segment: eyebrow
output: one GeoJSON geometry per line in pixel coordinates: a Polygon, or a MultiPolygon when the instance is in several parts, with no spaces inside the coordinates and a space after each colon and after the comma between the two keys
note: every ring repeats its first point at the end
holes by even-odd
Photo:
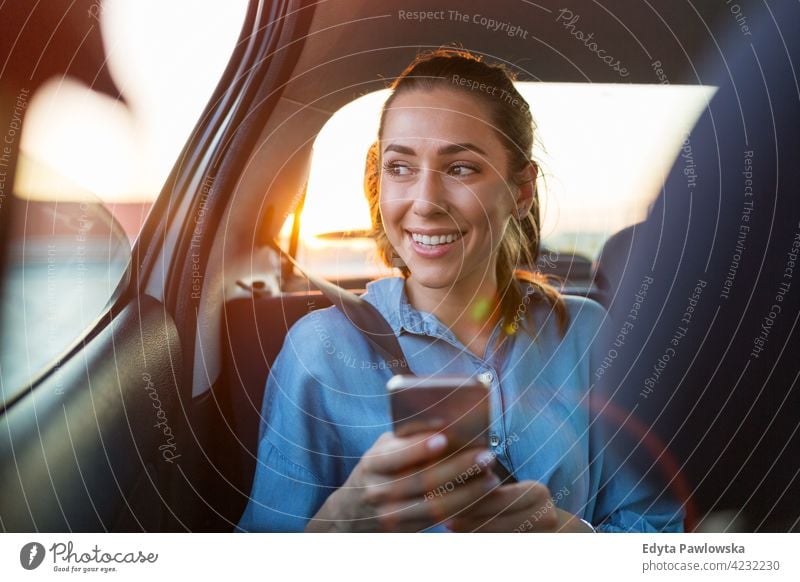
{"type": "MultiPolygon", "coordinates": [[[[438,155],[448,155],[465,151],[472,151],[486,157],[488,155],[483,149],[472,143],[459,143],[457,144],[452,144],[441,147],[437,152],[438,155]]],[[[415,151],[411,148],[398,144],[390,144],[384,149],[384,153],[391,151],[406,155],[416,155],[415,151]]]]}

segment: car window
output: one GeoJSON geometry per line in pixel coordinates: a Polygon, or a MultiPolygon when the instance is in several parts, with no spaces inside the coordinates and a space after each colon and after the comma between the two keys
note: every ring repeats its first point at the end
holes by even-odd
{"type": "Polygon", "coordinates": [[[14,184],[4,184],[5,194],[14,197],[13,220],[0,296],[0,383],[7,397],[14,388],[30,383],[94,323],[125,278],[133,244],[152,205],[199,118],[235,46],[245,13],[247,0],[227,2],[223,11],[216,2],[184,0],[170,2],[109,0],[86,15],[103,31],[110,71],[125,100],[115,100],[68,78],[51,80],[34,93],[25,88],[15,100],[25,120],[4,132],[6,140],[20,140],[14,184]]]}
{"type": "MultiPolygon", "coordinates": [[[[517,86],[530,105],[536,127],[534,157],[541,166],[539,185],[543,224],[543,244],[550,257],[579,255],[589,260],[596,259],[607,237],[644,218],[684,141],[715,89],[705,86],[519,82],[517,86]]],[[[307,193],[300,220],[298,261],[311,271],[333,279],[372,278],[390,271],[376,260],[374,243],[366,236],[371,224],[363,189],[363,171],[367,148],[375,140],[380,109],[389,90],[364,95],[338,111],[320,132],[315,142],[307,193]]],[[[281,233],[287,240],[295,217],[290,214],[281,233]]]]}

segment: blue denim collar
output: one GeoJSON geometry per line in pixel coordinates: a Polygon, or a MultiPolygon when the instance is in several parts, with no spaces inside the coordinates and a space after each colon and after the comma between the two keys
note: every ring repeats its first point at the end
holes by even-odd
{"type": "MultiPolygon", "coordinates": [[[[380,311],[398,337],[405,333],[429,336],[446,342],[464,352],[469,353],[467,349],[451,330],[447,327],[433,314],[417,310],[409,303],[405,290],[405,280],[400,277],[388,277],[367,283],[367,292],[363,297],[380,311]]],[[[487,346],[487,352],[484,356],[491,360],[501,356],[502,351],[495,351],[495,338],[500,332],[501,324],[497,323],[487,346]]],[[[504,348],[507,342],[503,342],[504,348]]]]}
{"type": "Polygon", "coordinates": [[[400,277],[388,277],[367,283],[367,292],[363,297],[379,310],[385,318],[395,333],[399,336],[405,333],[410,333],[429,336],[442,339],[456,346],[462,346],[450,329],[443,325],[435,315],[417,310],[409,303],[405,290],[405,280],[400,277]]]}

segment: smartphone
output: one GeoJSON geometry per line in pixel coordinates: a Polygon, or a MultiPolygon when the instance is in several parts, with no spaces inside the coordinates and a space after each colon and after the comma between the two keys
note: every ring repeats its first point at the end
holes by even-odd
{"type": "Polygon", "coordinates": [[[389,380],[387,384],[393,421],[393,429],[396,435],[402,437],[425,431],[442,431],[448,438],[449,450],[456,451],[470,447],[488,447],[489,403],[489,384],[479,377],[446,375],[426,376],[396,375],[389,380]]]}

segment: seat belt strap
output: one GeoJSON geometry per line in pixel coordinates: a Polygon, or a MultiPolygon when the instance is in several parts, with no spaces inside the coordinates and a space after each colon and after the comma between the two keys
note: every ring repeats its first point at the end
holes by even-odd
{"type": "Polygon", "coordinates": [[[386,361],[388,368],[395,374],[414,375],[409,367],[401,347],[393,330],[381,313],[371,304],[362,298],[330,282],[309,273],[298,264],[294,258],[280,248],[277,241],[273,241],[273,247],[282,257],[288,261],[332,302],[345,316],[357,330],[363,334],[372,346],[376,348],[386,361]]]}

